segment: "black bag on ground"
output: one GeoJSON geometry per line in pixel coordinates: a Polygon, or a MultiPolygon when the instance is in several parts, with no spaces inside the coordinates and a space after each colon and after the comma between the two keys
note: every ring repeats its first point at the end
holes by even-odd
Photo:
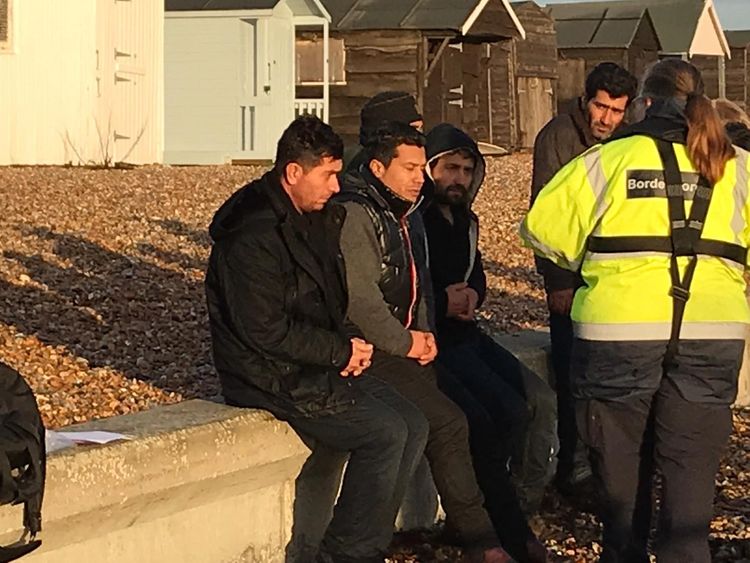
{"type": "Polygon", "coordinates": [[[21,557],[39,547],[41,542],[34,539],[36,535],[41,529],[41,509],[44,489],[46,461],[45,438],[45,431],[33,392],[19,373],[4,364],[0,363],[0,504],[24,505],[23,523],[25,530],[24,537],[18,543],[0,548],[0,563],[12,561],[21,557]],[[28,534],[30,541],[24,541],[28,534]]]}

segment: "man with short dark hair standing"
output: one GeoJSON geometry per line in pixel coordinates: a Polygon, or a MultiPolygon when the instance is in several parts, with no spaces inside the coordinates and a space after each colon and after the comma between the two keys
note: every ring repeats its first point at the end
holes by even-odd
{"type": "Polygon", "coordinates": [[[483,504],[484,499],[477,483],[471,459],[467,421],[460,408],[438,389],[433,363],[437,354],[437,345],[428,320],[428,309],[419,275],[419,267],[409,226],[409,216],[418,208],[426,163],[424,135],[405,123],[389,122],[376,130],[366,144],[366,157],[360,166],[346,174],[341,194],[335,199],[346,207],[347,215],[342,232],[341,247],[345,258],[350,302],[349,316],[376,348],[368,374],[390,384],[404,397],[419,407],[429,421],[429,435],[425,451],[448,519],[452,522],[466,547],[469,562],[504,563],[512,560],[501,547],[492,522],[483,504]]]}
{"type": "MultiPolygon", "coordinates": [[[[625,69],[612,62],[605,62],[596,66],[587,77],[584,98],[575,101],[569,111],[554,118],[539,133],[535,141],[531,203],[545,185],[567,163],[590,147],[610,137],[623,122],[627,108],[636,95],[637,79],[625,69]]],[[[556,483],[561,492],[568,495],[575,494],[576,485],[587,479],[591,474],[584,447],[578,437],[573,398],[570,386],[570,365],[573,331],[570,312],[575,291],[582,283],[580,274],[559,268],[550,261],[536,258],[537,270],[543,275],[549,311],[553,369],[555,373],[558,408],[558,434],[560,442],[556,483]]]]}
{"type": "Polygon", "coordinates": [[[290,125],[279,140],[275,168],[235,193],[217,212],[209,230],[214,241],[206,281],[214,360],[228,405],[266,409],[280,419],[285,420],[309,442],[350,454],[341,494],[317,555],[317,561],[328,563],[382,563],[391,538],[396,513],[408,481],[422,453],[427,437],[427,422],[417,408],[380,381],[362,373],[370,367],[373,349],[345,319],[347,307],[346,277],[338,242],[344,214],[342,208],[325,206],[329,198],[339,190],[337,175],[342,166],[343,143],[330,127],[314,117],[300,117],[290,125]]]}

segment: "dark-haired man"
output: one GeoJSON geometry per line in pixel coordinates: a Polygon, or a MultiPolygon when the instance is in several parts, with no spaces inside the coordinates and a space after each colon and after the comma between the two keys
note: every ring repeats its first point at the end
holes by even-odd
{"type": "Polygon", "coordinates": [[[206,281],[214,358],[226,402],[235,406],[263,408],[286,421],[315,448],[316,443],[350,455],[340,496],[316,557],[323,563],[382,563],[391,538],[395,516],[408,481],[423,450],[428,430],[424,415],[385,384],[362,373],[370,366],[373,348],[345,319],[347,304],[346,278],[338,242],[344,214],[342,209],[325,207],[329,198],[339,190],[337,175],[342,166],[343,143],[330,127],[314,117],[300,117],[289,126],[279,141],[274,169],[235,193],[217,212],[210,227],[213,244],[206,281]]]}
{"type": "Polygon", "coordinates": [[[349,317],[376,348],[368,374],[390,384],[404,397],[419,407],[429,421],[429,434],[425,452],[447,516],[467,547],[469,560],[496,563],[510,562],[510,557],[499,545],[498,537],[486,509],[471,461],[467,421],[460,408],[438,389],[434,361],[437,354],[437,345],[428,320],[428,307],[419,274],[420,264],[413,251],[418,247],[409,227],[409,217],[418,207],[426,163],[424,135],[405,123],[390,122],[377,128],[365,144],[366,158],[360,166],[346,174],[341,194],[336,199],[346,208],[347,214],[342,233],[341,246],[345,258],[350,299],[349,317]]]}
{"type": "MultiPolygon", "coordinates": [[[[623,122],[627,108],[636,96],[637,79],[625,69],[613,62],[605,62],[596,66],[587,77],[584,97],[574,103],[569,110],[550,121],[540,132],[535,140],[531,203],[545,184],[566,164],[590,147],[610,137],[623,122]]],[[[583,282],[577,273],[561,269],[547,260],[536,259],[538,272],[543,276],[549,310],[553,368],[555,372],[558,407],[558,433],[560,445],[556,483],[562,493],[575,495],[576,486],[591,475],[584,448],[578,437],[573,398],[570,386],[570,363],[573,334],[570,312],[575,291],[583,282]]]]}
{"type": "MultiPolygon", "coordinates": [[[[432,129],[427,137],[428,172],[434,187],[434,197],[423,213],[429,245],[430,271],[435,293],[437,338],[440,351],[438,360],[450,370],[470,393],[473,400],[470,408],[463,407],[472,427],[472,412],[485,412],[505,441],[504,455],[511,460],[518,495],[528,515],[537,511],[552,474],[552,453],[556,448],[556,412],[555,395],[546,383],[480,329],[475,316],[485,297],[487,286],[482,256],[478,247],[479,219],[471,207],[485,180],[485,161],[475,141],[463,131],[449,124],[441,124],[432,129]]],[[[497,489],[507,482],[508,474],[499,475],[482,467],[482,457],[475,455],[475,465],[484,491],[491,485],[497,489]]],[[[523,531],[518,518],[507,525],[523,531]]],[[[515,492],[506,488],[505,496],[514,498],[515,492]]],[[[512,504],[504,511],[510,515],[512,504]]]]}

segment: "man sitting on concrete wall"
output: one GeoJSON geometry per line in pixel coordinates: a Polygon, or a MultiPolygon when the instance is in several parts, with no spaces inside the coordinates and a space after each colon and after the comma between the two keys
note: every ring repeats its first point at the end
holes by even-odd
{"type": "MultiPolygon", "coordinates": [[[[428,319],[428,309],[419,272],[423,267],[414,251],[419,247],[418,241],[413,241],[409,227],[409,216],[417,210],[426,162],[423,134],[405,123],[390,122],[377,128],[365,147],[367,157],[359,168],[346,174],[341,194],[336,199],[345,206],[347,213],[342,233],[341,246],[345,258],[350,299],[349,317],[376,347],[368,374],[392,385],[400,394],[420,408],[429,421],[429,435],[425,451],[447,516],[466,546],[468,560],[489,563],[510,562],[510,557],[499,545],[498,532],[484,505],[484,498],[476,480],[469,447],[469,430],[466,419],[460,408],[438,389],[434,362],[438,349],[428,319]]],[[[520,561],[542,561],[527,557],[524,534],[522,552],[514,556],[520,561]]],[[[505,505],[502,499],[487,499],[487,506],[505,505]]]]}
{"type": "Polygon", "coordinates": [[[339,188],[337,174],[342,168],[343,143],[330,127],[313,117],[300,117],[290,125],[279,140],[274,170],[236,192],[217,212],[210,227],[213,244],[206,281],[214,360],[228,405],[266,409],[287,422],[311,443],[350,454],[341,494],[317,555],[317,561],[328,563],[382,563],[392,535],[395,516],[408,481],[425,447],[428,423],[418,409],[385,384],[369,376],[358,377],[371,365],[373,349],[345,320],[347,305],[346,277],[338,242],[344,214],[341,208],[324,205],[339,188]]]}
{"type": "MultiPolygon", "coordinates": [[[[430,272],[433,283],[439,362],[449,369],[472,398],[471,410],[482,412],[494,422],[498,431],[505,439],[505,459],[511,458],[514,479],[523,505],[529,515],[538,509],[553,470],[552,454],[556,447],[556,410],[555,395],[549,386],[479,328],[474,316],[486,296],[486,279],[481,254],[478,248],[479,220],[470,209],[485,179],[485,162],[475,142],[464,132],[449,124],[442,124],[431,130],[427,137],[428,174],[434,186],[434,195],[423,214],[429,244],[430,272]]],[[[493,476],[487,479],[496,486],[508,476],[493,476]]],[[[444,391],[452,396],[449,380],[444,391]]],[[[470,408],[463,408],[471,422],[470,408]]],[[[475,456],[475,466],[480,464],[481,457],[475,456]]],[[[516,495],[511,489],[507,494],[516,495]]]]}

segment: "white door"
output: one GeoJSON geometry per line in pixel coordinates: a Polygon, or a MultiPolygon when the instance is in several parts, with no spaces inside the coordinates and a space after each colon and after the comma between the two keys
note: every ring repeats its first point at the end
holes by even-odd
{"type": "Polygon", "coordinates": [[[291,19],[276,17],[262,19],[257,28],[256,41],[251,52],[247,56],[248,60],[252,59],[256,75],[256,89],[243,91],[246,101],[247,122],[246,135],[246,146],[251,147],[254,152],[254,158],[273,159],[277,142],[283,131],[294,117],[294,28],[291,19]]]}

